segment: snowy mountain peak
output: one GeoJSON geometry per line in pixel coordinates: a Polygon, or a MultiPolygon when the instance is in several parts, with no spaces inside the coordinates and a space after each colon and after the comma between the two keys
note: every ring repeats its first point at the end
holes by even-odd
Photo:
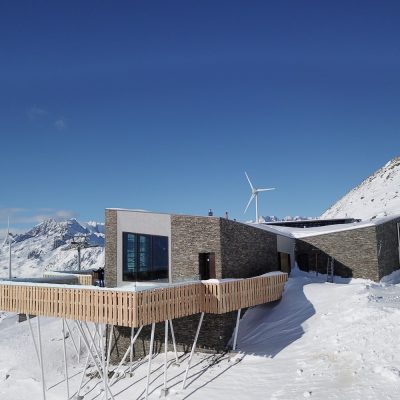
{"type": "Polygon", "coordinates": [[[322,214],[320,218],[343,218],[347,217],[358,218],[365,220],[391,215],[400,214],[400,156],[391,160],[343,197],[322,214]]]}
{"type": "MultiPolygon", "coordinates": [[[[87,243],[94,247],[82,249],[81,254],[81,263],[83,269],[92,268],[97,268],[104,265],[104,224],[92,221],[81,224],[75,219],[65,220],[61,221],[53,219],[46,219],[41,223],[26,232],[26,233],[15,235],[12,246],[12,254],[13,276],[23,277],[36,276],[41,276],[45,270],[72,270],[77,269],[78,262],[76,249],[71,246],[71,242],[78,236],[84,236],[87,243]]],[[[8,249],[4,246],[0,248],[0,277],[7,277],[8,265],[8,249]]]]}

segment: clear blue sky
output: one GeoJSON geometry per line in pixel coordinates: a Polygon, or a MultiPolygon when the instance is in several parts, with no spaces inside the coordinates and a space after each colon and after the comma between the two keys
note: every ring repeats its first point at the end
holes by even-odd
{"type": "Polygon", "coordinates": [[[31,226],[46,215],[75,216],[81,220],[103,220],[105,207],[136,208],[167,212],[205,214],[210,206],[218,216],[228,210],[232,218],[243,220],[254,218],[254,207],[242,215],[251,192],[244,175],[245,169],[257,186],[278,188],[260,198],[261,215],[318,215],[368,175],[400,153],[400,3],[396,1],[170,1],[3,1],[0,5],[0,165],[1,171],[0,228],[4,228],[7,214],[11,212],[16,226],[31,226]]]}

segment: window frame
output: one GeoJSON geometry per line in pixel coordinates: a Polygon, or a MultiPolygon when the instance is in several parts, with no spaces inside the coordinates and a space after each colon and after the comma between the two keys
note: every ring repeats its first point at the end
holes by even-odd
{"type": "Polygon", "coordinates": [[[169,236],[147,234],[136,232],[124,232],[122,234],[122,282],[149,281],[155,281],[160,280],[165,281],[169,280],[169,236]],[[133,235],[133,267],[128,270],[128,247],[129,235],[133,235]],[[145,251],[143,251],[143,238],[146,238],[145,243],[145,251]],[[156,251],[161,249],[162,253],[156,254],[156,251]],[[146,262],[142,265],[143,260],[146,262]],[[158,240],[158,245],[155,244],[158,240]],[[164,247],[162,244],[164,240],[164,247]]]}

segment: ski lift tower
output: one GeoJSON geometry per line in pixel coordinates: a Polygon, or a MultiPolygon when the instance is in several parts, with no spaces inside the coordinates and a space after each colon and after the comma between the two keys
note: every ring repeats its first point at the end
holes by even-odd
{"type": "Polygon", "coordinates": [[[78,252],[78,271],[82,270],[81,269],[81,249],[89,248],[94,247],[99,247],[99,245],[94,244],[90,244],[87,238],[87,235],[78,235],[74,236],[70,244],[70,248],[76,248],[78,252]]]}

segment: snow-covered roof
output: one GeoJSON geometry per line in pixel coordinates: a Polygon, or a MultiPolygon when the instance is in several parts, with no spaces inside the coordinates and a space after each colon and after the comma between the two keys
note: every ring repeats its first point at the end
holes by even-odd
{"type": "Polygon", "coordinates": [[[382,224],[400,217],[400,214],[377,218],[370,220],[357,222],[346,224],[331,225],[307,228],[299,228],[278,226],[274,225],[274,226],[263,224],[255,224],[253,223],[249,225],[281,235],[292,238],[301,238],[326,234],[368,227],[380,225],[382,224]]]}

